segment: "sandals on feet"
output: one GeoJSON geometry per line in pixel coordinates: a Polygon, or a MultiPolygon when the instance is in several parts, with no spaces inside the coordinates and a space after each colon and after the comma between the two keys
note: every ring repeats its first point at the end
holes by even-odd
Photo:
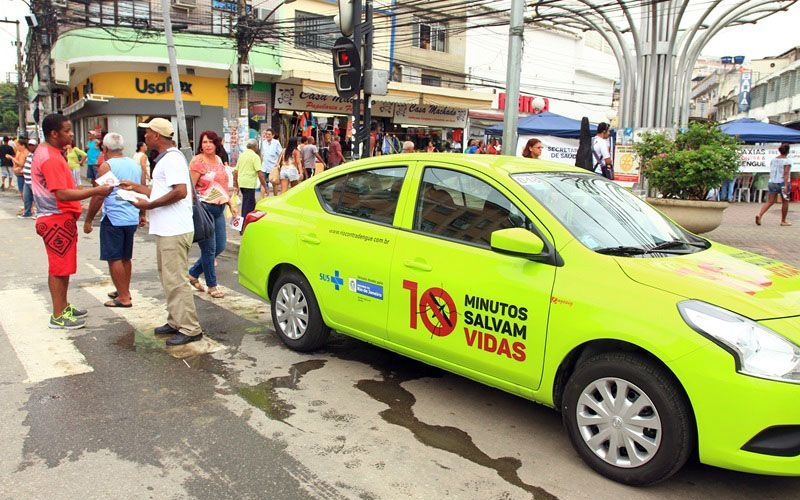
{"type": "Polygon", "coordinates": [[[779,225],[784,226],[791,226],[792,224],[793,223],[788,221],[784,221],[779,225]]]}
{"type": "Polygon", "coordinates": [[[189,282],[189,284],[195,288],[196,290],[202,292],[206,290],[203,286],[199,281],[199,279],[190,277],[189,282]]]}
{"type": "Polygon", "coordinates": [[[211,297],[216,298],[223,298],[224,296],[224,292],[223,292],[216,287],[208,288],[208,292],[211,297]]]}

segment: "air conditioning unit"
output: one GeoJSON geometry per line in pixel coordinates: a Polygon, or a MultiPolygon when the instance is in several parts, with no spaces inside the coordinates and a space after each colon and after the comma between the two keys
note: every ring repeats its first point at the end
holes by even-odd
{"type": "Polygon", "coordinates": [[[193,9],[197,7],[197,0],[172,0],[172,6],[176,8],[185,9],[193,9]]]}
{"type": "Polygon", "coordinates": [[[51,4],[53,7],[62,8],[66,8],[67,6],[67,0],[51,0],[51,4]]]}
{"type": "Polygon", "coordinates": [[[66,61],[56,60],[54,63],[54,80],[57,85],[69,85],[70,73],[69,65],[66,61]]]}

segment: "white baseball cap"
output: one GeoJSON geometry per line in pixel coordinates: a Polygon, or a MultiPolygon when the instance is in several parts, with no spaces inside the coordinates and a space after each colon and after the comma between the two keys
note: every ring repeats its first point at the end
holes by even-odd
{"type": "Polygon", "coordinates": [[[154,131],[160,135],[164,137],[171,138],[174,133],[174,129],[170,121],[163,118],[157,118],[159,117],[151,119],[149,122],[143,123],[139,123],[137,127],[144,128],[148,128],[154,131]]]}

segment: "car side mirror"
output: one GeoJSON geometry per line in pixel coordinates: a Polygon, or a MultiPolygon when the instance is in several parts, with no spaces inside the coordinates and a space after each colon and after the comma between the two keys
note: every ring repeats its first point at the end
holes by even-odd
{"type": "Polygon", "coordinates": [[[493,250],[504,253],[530,258],[541,255],[544,249],[544,243],[542,239],[532,232],[524,228],[509,228],[495,231],[491,233],[490,245],[493,250]]]}

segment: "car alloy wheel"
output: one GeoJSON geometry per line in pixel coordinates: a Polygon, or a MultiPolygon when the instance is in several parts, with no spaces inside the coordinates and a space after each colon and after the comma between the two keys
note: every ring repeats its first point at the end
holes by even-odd
{"type": "Polygon", "coordinates": [[[287,283],[278,290],[275,303],[276,317],[276,325],[285,336],[292,340],[296,340],[302,337],[305,333],[308,326],[308,305],[305,297],[301,289],[292,283],[287,283]]]}
{"type": "Polygon", "coordinates": [[[290,348],[297,351],[311,351],[317,349],[325,343],[330,333],[330,329],[324,323],[320,309],[312,288],[304,276],[296,270],[288,270],[281,273],[272,289],[271,302],[271,314],[276,331],[282,342],[290,348]]]}
{"type": "Polygon", "coordinates": [[[582,392],[575,410],[580,433],[587,447],[593,451],[595,455],[611,465],[624,468],[641,466],[651,460],[658,451],[663,433],[661,419],[652,401],[638,386],[619,378],[603,378],[590,383],[582,392]]]}
{"type": "Polygon", "coordinates": [[[667,479],[683,466],[694,449],[696,441],[696,429],[690,405],[675,376],[655,359],[643,354],[628,352],[605,352],[588,355],[581,359],[566,383],[561,404],[562,418],[574,448],[585,462],[599,473],[613,480],[630,485],[649,485],[667,479]]]}

